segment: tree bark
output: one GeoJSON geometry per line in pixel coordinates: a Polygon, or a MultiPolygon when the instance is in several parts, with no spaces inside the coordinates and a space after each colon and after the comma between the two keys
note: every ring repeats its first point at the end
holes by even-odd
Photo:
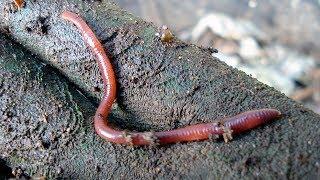
{"type": "MultiPolygon", "coordinates": [[[[4,49],[1,65],[2,69],[2,97],[29,94],[31,99],[38,99],[37,102],[32,101],[13,106],[3,103],[3,113],[15,111],[16,120],[1,119],[1,126],[3,133],[6,125],[15,126],[18,122],[19,126],[1,137],[0,146],[3,158],[12,167],[22,166],[28,175],[43,175],[48,177],[97,178],[167,178],[180,177],[197,178],[216,177],[239,178],[243,177],[290,178],[318,177],[320,169],[319,151],[320,145],[319,116],[274,89],[263,84],[242,72],[228,66],[213,56],[211,50],[184,43],[177,39],[169,43],[162,42],[156,35],[158,28],[128,13],[107,1],[41,1],[26,1],[24,7],[20,10],[15,9],[11,2],[0,0],[0,29],[38,56],[41,60],[33,56],[19,45],[15,44],[9,46],[11,40],[2,36],[0,48],[4,49]],[[101,96],[102,85],[99,72],[92,54],[86,46],[76,28],[59,17],[63,10],[73,11],[82,16],[94,30],[107,50],[115,68],[118,84],[118,98],[111,115],[111,120],[117,127],[136,131],[151,130],[155,131],[172,129],[202,122],[210,122],[248,110],[271,107],[280,110],[283,114],[282,118],[272,123],[239,136],[229,143],[207,141],[151,147],[128,147],[105,142],[94,133],[90,119],[101,96]],[[25,113],[33,110],[32,105],[37,104],[48,114],[48,123],[40,123],[41,114],[31,113],[27,119],[25,113]],[[24,72],[28,73],[30,68],[47,78],[31,79],[24,72]],[[26,82],[31,88],[21,91],[21,82],[26,82]],[[37,126],[27,134],[23,129],[30,125],[37,126]],[[4,91],[5,85],[14,84],[11,92],[4,91]],[[55,132],[59,135],[50,139],[50,132],[55,132]],[[40,146],[37,145],[36,138],[40,139],[40,146]],[[41,153],[47,154],[46,158],[42,158],[41,153]],[[15,57],[9,54],[21,54],[15,57]],[[20,144],[11,148],[11,144],[20,144]],[[25,137],[31,139],[29,144],[25,137]],[[37,67],[48,67],[49,70],[37,67]],[[29,64],[27,69],[24,64],[29,64]]],[[[11,101],[21,102],[15,96],[11,101]]]]}

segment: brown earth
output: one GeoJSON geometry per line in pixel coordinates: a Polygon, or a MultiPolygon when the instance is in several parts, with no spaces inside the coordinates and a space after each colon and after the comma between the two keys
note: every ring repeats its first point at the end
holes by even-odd
{"type": "Polygon", "coordinates": [[[40,1],[27,1],[23,9],[17,10],[11,2],[0,0],[0,29],[11,37],[2,34],[0,39],[1,95],[0,141],[1,163],[13,168],[19,173],[23,172],[31,176],[87,178],[190,178],[223,177],[229,178],[252,177],[275,178],[300,178],[317,177],[320,173],[320,164],[319,153],[320,143],[319,116],[272,88],[212,57],[211,50],[184,43],[176,39],[171,43],[163,43],[156,35],[158,29],[151,24],[131,15],[106,1],[40,1]],[[105,142],[94,133],[90,119],[101,96],[101,85],[100,75],[91,52],[87,49],[77,29],[58,17],[64,9],[80,13],[94,30],[108,51],[115,69],[119,87],[118,98],[110,119],[118,127],[139,131],[172,129],[201,122],[209,122],[247,110],[270,107],[279,109],[284,117],[277,121],[239,136],[229,143],[207,141],[151,147],[128,147],[105,142]],[[24,46],[13,43],[10,37],[24,46]]]}

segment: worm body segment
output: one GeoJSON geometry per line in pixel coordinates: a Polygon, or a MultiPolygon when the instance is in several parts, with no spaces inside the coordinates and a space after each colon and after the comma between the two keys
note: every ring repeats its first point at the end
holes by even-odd
{"type": "Polygon", "coordinates": [[[15,5],[19,8],[17,9],[21,9],[24,3],[24,0],[14,0],[15,5]]]}
{"type": "Polygon", "coordinates": [[[218,121],[218,123],[207,123],[192,125],[186,127],[173,130],[154,132],[128,132],[121,130],[117,130],[111,127],[107,119],[109,112],[110,114],[111,107],[116,97],[116,84],[115,75],[109,59],[107,56],[105,51],[94,33],[82,18],[76,14],[65,10],[61,15],[62,18],[71,22],[79,29],[85,41],[89,46],[96,57],[102,77],[104,86],[104,96],[96,112],[94,119],[94,126],[97,133],[100,136],[104,139],[118,144],[139,145],[147,145],[156,143],[163,144],[203,140],[210,138],[213,135],[223,135],[227,133],[237,134],[251,129],[268,122],[280,116],[281,114],[278,110],[272,109],[264,109],[249,111],[218,121]]]}

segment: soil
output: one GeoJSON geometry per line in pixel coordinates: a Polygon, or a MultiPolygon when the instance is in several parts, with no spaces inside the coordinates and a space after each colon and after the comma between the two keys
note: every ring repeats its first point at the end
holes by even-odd
{"type": "Polygon", "coordinates": [[[310,178],[319,176],[320,172],[319,150],[320,146],[319,116],[272,88],[214,58],[211,50],[184,43],[176,39],[169,43],[162,42],[155,34],[160,30],[153,25],[133,16],[107,1],[41,1],[27,1],[23,9],[18,11],[10,2],[0,0],[0,29],[11,37],[1,36],[0,42],[1,88],[0,95],[1,100],[0,137],[1,163],[6,162],[7,167],[16,168],[16,175],[24,174],[35,177],[59,178],[95,178],[99,179],[116,178],[204,178],[211,177],[242,178],[310,178]],[[81,14],[96,33],[107,50],[115,68],[118,84],[118,98],[109,120],[117,127],[136,131],[153,130],[167,130],[201,122],[210,122],[248,110],[269,107],[279,109],[284,116],[279,120],[236,137],[230,143],[225,143],[221,140],[177,144],[164,146],[134,147],[117,145],[104,141],[94,133],[91,119],[101,96],[102,85],[98,69],[92,54],[86,47],[77,29],[58,17],[62,10],[68,10],[81,14]],[[25,47],[12,42],[11,38],[25,47]]]}

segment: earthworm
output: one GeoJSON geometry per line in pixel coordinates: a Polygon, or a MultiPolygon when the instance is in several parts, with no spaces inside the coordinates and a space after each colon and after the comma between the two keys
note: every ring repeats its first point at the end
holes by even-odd
{"type": "Polygon", "coordinates": [[[114,72],[110,61],[102,45],[97,38],[94,33],[82,18],[76,14],[65,10],[61,15],[62,18],[73,23],[80,31],[85,41],[90,47],[96,58],[102,76],[104,88],[104,95],[94,117],[94,124],[95,130],[99,136],[108,141],[120,144],[135,145],[166,144],[171,143],[204,140],[210,138],[211,136],[222,135],[226,140],[231,139],[231,134],[237,134],[251,129],[268,122],[280,116],[281,114],[278,110],[272,109],[264,109],[248,111],[237,115],[233,117],[226,118],[221,120],[216,123],[205,123],[187,126],[187,127],[172,130],[156,132],[129,132],[122,130],[117,130],[111,127],[107,119],[116,96],[116,81],[114,72]]]}
{"type": "Polygon", "coordinates": [[[19,8],[17,9],[21,9],[23,5],[24,1],[25,0],[14,0],[15,5],[19,8]]]}

